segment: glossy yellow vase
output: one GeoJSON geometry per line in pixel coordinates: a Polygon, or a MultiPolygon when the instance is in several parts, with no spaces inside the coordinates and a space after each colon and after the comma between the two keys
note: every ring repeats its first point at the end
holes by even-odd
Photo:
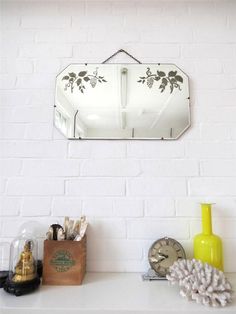
{"type": "Polygon", "coordinates": [[[198,259],[211,265],[218,269],[223,270],[223,256],[222,243],[221,238],[216,235],[212,233],[211,210],[212,204],[201,203],[202,213],[202,233],[195,236],[194,239],[194,259],[198,259]]]}

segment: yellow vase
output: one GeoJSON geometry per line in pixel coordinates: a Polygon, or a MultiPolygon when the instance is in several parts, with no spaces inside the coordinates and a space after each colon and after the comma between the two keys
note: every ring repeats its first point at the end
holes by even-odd
{"type": "Polygon", "coordinates": [[[202,233],[195,236],[194,239],[194,259],[198,259],[211,265],[223,271],[223,258],[222,243],[221,238],[216,235],[212,233],[211,210],[212,204],[201,203],[202,215],[202,233]]]}

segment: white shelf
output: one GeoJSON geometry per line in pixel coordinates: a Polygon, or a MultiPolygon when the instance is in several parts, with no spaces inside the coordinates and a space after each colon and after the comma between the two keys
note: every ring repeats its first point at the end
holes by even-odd
{"type": "MultiPolygon", "coordinates": [[[[13,314],[41,313],[45,314],[60,313],[71,314],[69,313],[88,314],[151,314],[156,313],[160,314],[187,313],[193,313],[198,314],[211,312],[217,314],[236,313],[236,301],[224,308],[217,309],[207,308],[194,302],[189,302],[179,296],[179,290],[177,286],[172,287],[168,285],[167,281],[142,281],[140,274],[134,273],[87,273],[83,285],[79,286],[41,286],[39,290],[33,294],[17,297],[8,294],[1,289],[0,292],[0,314],[13,314]]],[[[236,274],[228,274],[228,277],[234,288],[236,287],[236,274]]]]}

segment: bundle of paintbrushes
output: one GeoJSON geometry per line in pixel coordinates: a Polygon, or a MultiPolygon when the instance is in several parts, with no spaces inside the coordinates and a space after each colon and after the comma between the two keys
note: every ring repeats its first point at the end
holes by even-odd
{"type": "Polygon", "coordinates": [[[60,224],[53,224],[50,226],[48,231],[46,235],[48,240],[54,240],[61,241],[65,240],[80,241],[84,236],[86,232],[88,225],[88,223],[85,216],[81,216],[80,220],[73,220],[68,217],[66,217],[65,216],[63,228],[60,224]]]}

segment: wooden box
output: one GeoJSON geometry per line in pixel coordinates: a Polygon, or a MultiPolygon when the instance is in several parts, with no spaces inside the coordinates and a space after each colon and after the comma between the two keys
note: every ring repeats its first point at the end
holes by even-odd
{"type": "Polygon", "coordinates": [[[62,241],[45,240],[44,243],[43,271],[43,284],[48,285],[78,285],[82,284],[86,269],[86,237],[85,235],[81,241],[72,241],[68,240],[62,241]]]}

